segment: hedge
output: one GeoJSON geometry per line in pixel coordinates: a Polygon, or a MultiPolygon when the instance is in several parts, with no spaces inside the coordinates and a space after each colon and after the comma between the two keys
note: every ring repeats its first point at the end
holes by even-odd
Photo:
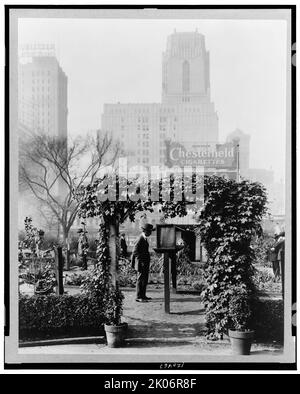
{"type": "Polygon", "coordinates": [[[83,294],[78,295],[66,295],[28,296],[20,295],[19,302],[19,339],[34,337],[54,337],[58,334],[67,336],[72,333],[79,334],[101,332],[104,322],[104,309],[102,304],[96,299],[83,294]]]}
{"type": "Polygon", "coordinates": [[[277,341],[278,342],[283,343],[284,331],[284,304],[282,299],[273,299],[261,298],[257,303],[254,311],[253,328],[255,331],[255,335],[257,340],[262,340],[265,342],[277,341]]]}

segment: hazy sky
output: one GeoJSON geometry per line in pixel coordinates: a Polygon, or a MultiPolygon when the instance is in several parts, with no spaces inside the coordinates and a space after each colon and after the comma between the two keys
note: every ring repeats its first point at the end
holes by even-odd
{"type": "Polygon", "coordinates": [[[161,102],[161,71],[162,53],[165,49],[167,36],[174,31],[193,31],[197,28],[199,32],[205,35],[206,47],[210,53],[210,68],[211,96],[219,117],[219,140],[224,141],[227,134],[238,127],[251,136],[250,167],[274,169],[277,180],[283,176],[285,171],[286,99],[286,21],[270,20],[195,20],[119,19],[19,19],[19,44],[38,43],[54,43],[60,64],[68,77],[68,130],[72,135],[99,128],[101,124],[101,115],[104,103],[129,102],[161,102]]]}

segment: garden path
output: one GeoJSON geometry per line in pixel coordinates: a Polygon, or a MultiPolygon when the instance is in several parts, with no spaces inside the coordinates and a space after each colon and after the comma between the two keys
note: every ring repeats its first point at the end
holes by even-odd
{"type": "Polygon", "coordinates": [[[187,342],[196,338],[204,335],[205,327],[205,320],[204,309],[199,296],[188,294],[171,294],[171,313],[167,315],[164,311],[164,303],[162,286],[153,286],[149,285],[147,295],[153,299],[146,303],[139,303],[135,301],[135,289],[124,289],[125,300],[124,305],[123,320],[129,323],[128,338],[133,338],[137,340],[142,339],[154,342],[169,341],[178,341],[183,340],[187,342]]]}

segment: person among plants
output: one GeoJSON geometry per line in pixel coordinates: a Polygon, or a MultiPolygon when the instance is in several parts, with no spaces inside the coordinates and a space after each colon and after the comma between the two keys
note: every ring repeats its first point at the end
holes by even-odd
{"type": "Polygon", "coordinates": [[[285,233],[284,231],[277,234],[275,234],[275,241],[271,249],[271,252],[270,259],[272,262],[275,279],[277,279],[281,276],[282,278],[282,274],[283,270],[282,266],[284,263],[284,251],[285,237],[285,233]]]}
{"type": "Polygon", "coordinates": [[[277,258],[277,254],[279,254],[275,252],[275,247],[278,241],[279,235],[280,234],[275,233],[274,238],[274,242],[270,250],[269,257],[269,259],[272,264],[273,272],[274,276],[274,280],[277,281],[280,277],[280,267],[279,262],[277,258]]]}
{"type": "Polygon", "coordinates": [[[127,247],[127,245],[125,237],[125,233],[122,233],[120,237],[120,256],[126,259],[128,254],[127,247]]]}
{"type": "Polygon", "coordinates": [[[278,265],[280,265],[280,270],[282,285],[282,292],[284,295],[284,276],[285,256],[285,231],[282,231],[279,235],[279,237],[275,246],[275,252],[277,257],[278,265]]]}
{"type": "Polygon", "coordinates": [[[133,268],[137,271],[136,298],[136,302],[146,302],[152,298],[146,296],[146,290],[148,282],[150,262],[150,258],[148,238],[151,234],[153,230],[153,225],[148,223],[147,223],[142,226],[142,233],[138,238],[136,242],[132,253],[131,262],[133,268]]]}

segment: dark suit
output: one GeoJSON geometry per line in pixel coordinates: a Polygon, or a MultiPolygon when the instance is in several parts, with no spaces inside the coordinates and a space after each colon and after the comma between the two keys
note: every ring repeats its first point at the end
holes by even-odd
{"type": "Polygon", "coordinates": [[[146,238],[141,234],[137,240],[134,247],[132,254],[132,261],[131,259],[132,266],[137,272],[137,298],[145,299],[146,295],[146,288],[148,283],[149,269],[150,265],[150,261],[149,244],[146,238]]]}
{"type": "Polygon", "coordinates": [[[280,266],[279,262],[277,258],[277,254],[275,251],[275,247],[277,242],[276,240],[273,245],[272,249],[274,249],[269,251],[269,261],[273,262],[272,263],[273,271],[275,279],[279,278],[280,274],[280,266]]]}
{"type": "Polygon", "coordinates": [[[281,274],[282,288],[282,293],[284,297],[284,281],[285,263],[285,239],[284,237],[280,237],[276,244],[275,248],[275,252],[277,255],[277,259],[280,265],[281,274]]]}

